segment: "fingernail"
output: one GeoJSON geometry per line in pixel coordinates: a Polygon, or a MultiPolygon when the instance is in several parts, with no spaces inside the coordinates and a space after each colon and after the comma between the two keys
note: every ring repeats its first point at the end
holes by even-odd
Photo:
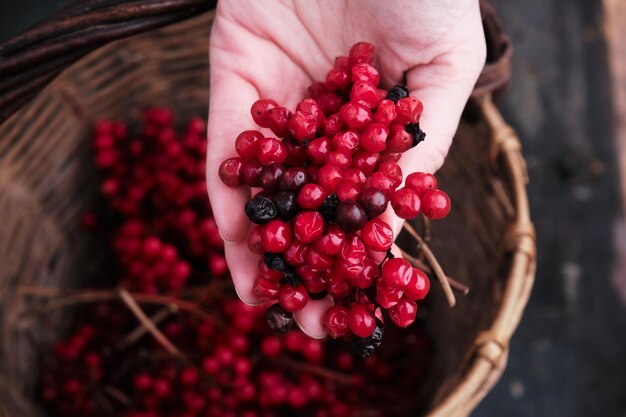
{"type": "Polygon", "coordinates": [[[309,329],[301,324],[298,320],[295,320],[296,324],[300,329],[302,331],[307,335],[312,338],[317,339],[322,339],[326,337],[328,333],[324,332],[320,333],[318,332],[314,332],[309,329]]]}
{"type": "Polygon", "coordinates": [[[242,297],[237,288],[235,286],[235,291],[239,299],[245,304],[249,306],[257,306],[261,304],[262,304],[262,302],[256,299],[252,300],[242,297]]]}

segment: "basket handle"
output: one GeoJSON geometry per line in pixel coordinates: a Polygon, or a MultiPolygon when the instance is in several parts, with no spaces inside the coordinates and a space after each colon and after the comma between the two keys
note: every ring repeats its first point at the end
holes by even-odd
{"type": "MultiPolygon", "coordinates": [[[[39,24],[0,45],[0,124],[29,101],[67,67],[90,52],[112,41],[140,33],[195,16],[215,7],[217,0],[78,0],[67,5],[39,24]]],[[[503,32],[500,20],[495,10],[487,0],[480,0],[488,51],[486,64],[472,93],[472,97],[477,97],[489,92],[498,92],[507,86],[510,78],[510,62],[512,51],[509,39],[503,32]]]]}
{"type": "Polygon", "coordinates": [[[78,0],[64,7],[42,22],[19,35],[0,45],[0,123],[29,101],[61,72],[67,67],[90,52],[111,41],[140,33],[195,16],[215,7],[217,0],[78,0]]]}

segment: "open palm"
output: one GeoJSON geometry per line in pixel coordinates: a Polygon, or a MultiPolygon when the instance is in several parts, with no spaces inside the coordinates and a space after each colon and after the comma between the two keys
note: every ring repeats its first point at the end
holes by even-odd
{"type": "MultiPolygon", "coordinates": [[[[371,42],[376,47],[377,62],[383,86],[389,88],[395,84],[406,83],[411,94],[423,101],[424,109],[420,124],[427,135],[427,141],[403,155],[400,162],[404,175],[417,171],[433,172],[441,166],[449,148],[463,108],[485,61],[485,45],[477,0],[437,1],[428,0],[350,1],[331,0],[312,2],[303,0],[261,1],[221,0],[218,5],[210,42],[211,87],[208,134],[207,180],[210,198],[216,220],[225,243],[226,256],[237,292],[243,301],[250,304],[257,303],[251,289],[257,274],[258,256],[249,251],[246,241],[250,223],[243,210],[244,204],[250,197],[250,191],[242,187],[235,189],[222,184],[218,176],[219,165],[224,160],[235,155],[234,142],[240,131],[257,128],[252,121],[249,110],[253,102],[263,97],[272,98],[282,105],[292,108],[305,96],[307,87],[315,81],[323,80],[335,57],[346,53],[352,44],[361,41],[371,42]]],[[[304,332],[314,337],[325,336],[320,318],[332,301],[324,299],[310,302],[304,309],[296,314],[296,320],[304,332]]],[[[388,211],[385,219],[398,233],[403,221],[388,211]]]]}

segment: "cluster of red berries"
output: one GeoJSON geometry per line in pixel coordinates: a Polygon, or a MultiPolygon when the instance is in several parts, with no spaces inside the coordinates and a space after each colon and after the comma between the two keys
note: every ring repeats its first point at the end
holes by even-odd
{"type": "MultiPolygon", "coordinates": [[[[391,320],[400,327],[407,327],[416,319],[417,301],[425,297],[429,289],[428,277],[404,259],[393,258],[390,251],[394,239],[392,227],[381,218],[390,204],[394,214],[403,219],[412,219],[421,213],[430,219],[442,219],[450,211],[450,199],[444,191],[439,190],[434,175],[419,172],[408,175],[402,188],[403,174],[398,162],[402,154],[420,143],[426,137],[418,124],[424,107],[417,98],[409,96],[407,88],[399,85],[387,90],[379,88],[380,76],[374,65],[374,47],[367,43],[356,43],[350,50],[349,55],[336,58],[334,67],[327,73],[325,82],[312,85],[309,90],[310,97],[301,101],[293,112],[270,99],[261,99],[252,104],[251,115],[257,125],[270,130],[277,137],[266,137],[261,131],[246,130],[236,138],[235,147],[238,156],[225,160],[219,168],[219,177],[228,187],[247,186],[262,189],[245,205],[245,213],[255,225],[248,238],[249,249],[260,255],[259,274],[252,291],[260,301],[277,300],[283,311],[292,313],[302,309],[310,299],[330,295],[337,304],[327,312],[325,322],[332,337],[351,335],[379,344],[382,334],[382,310],[386,310],[391,320]]],[[[371,354],[373,344],[364,342],[365,350],[359,349],[361,354],[371,354]]]]}
{"type": "MultiPolygon", "coordinates": [[[[206,123],[199,118],[190,119],[183,137],[178,137],[174,129],[172,111],[165,108],[150,108],[143,113],[144,127],[139,137],[130,138],[126,124],[105,120],[96,123],[93,144],[97,165],[103,173],[100,191],[108,207],[115,213],[123,217],[124,221],[116,230],[114,245],[118,261],[123,270],[123,282],[127,288],[152,293],[162,290],[178,290],[184,285],[191,273],[191,262],[206,263],[214,275],[223,275],[228,269],[222,252],[223,244],[206,197],[205,170],[206,136],[206,123]],[[181,259],[177,247],[182,249],[189,255],[187,260],[181,259]],[[168,236],[169,243],[163,241],[162,236],[168,236]]],[[[83,219],[83,225],[92,228],[97,227],[95,214],[89,213],[83,219]]]]}
{"type": "Polygon", "coordinates": [[[416,326],[412,330],[413,345],[406,344],[407,335],[390,336],[401,340],[391,352],[366,359],[355,358],[334,340],[313,340],[295,329],[278,335],[268,329],[262,310],[244,305],[236,297],[223,275],[226,270],[221,241],[206,198],[206,189],[201,196],[196,191],[205,185],[203,174],[205,145],[204,126],[199,119],[192,119],[182,137],[172,133],[173,117],[170,110],[158,108],[145,111],[143,133],[132,138],[124,124],[104,121],[97,124],[94,142],[97,164],[102,170],[101,192],[105,202],[82,218],[82,226],[97,236],[111,256],[88,281],[89,287],[110,290],[121,284],[137,299],[149,297],[152,301],[181,299],[197,304],[197,311],[181,310],[174,312],[157,304],[140,304],[145,312],[185,358],[173,356],[146,331],[141,337],[135,334],[141,326],[129,310],[118,301],[102,301],[77,307],[69,334],[43,354],[39,391],[44,409],[51,415],[61,417],[274,417],[298,415],[314,417],[350,417],[362,409],[376,409],[380,404],[398,402],[412,391],[427,362],[425,339],[416,326]],[[380,386],[391,386],[400,374],[404,385],[381,392],[380,386]],[[411,360],[411,376],[400,361],[411,360]],[[161,153],[178,147],[181,151],[169,151],[167,159],[161,153]],[[169,312],[165,318],[156,319],[165,309],[169,312]],[[362,399],[364,393],[377,402],[362,399]]]}

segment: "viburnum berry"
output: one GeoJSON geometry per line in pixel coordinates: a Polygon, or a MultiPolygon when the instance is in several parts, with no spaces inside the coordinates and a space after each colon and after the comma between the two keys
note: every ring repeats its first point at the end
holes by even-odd
{"type": "Polygon", "coordinates": [[[348,324],[352,333],[359,337],[364,338],[371,336],[376,326],[376,320],[372,312],[371,313],[369,307],[363,304],[356,304],[351,306],[348,313],[348,324]]]}
{"type": "Polygon", "coordinates": [[[309,177],[308,173],[306,169],[302,167],[288,167],[284,174],[280,179],[279,188],[284,191],[296,191],[300,190],[303,186],[309,182],[309,177]]]}
{"type": "Polygon", "coordinates": [[[354,153],[353,159],[352,166],[360,171],[365,175],[368,176],[372,175],[380,158],[380,153],[371,152],[364,150],[359,150],[354,153]]]}
{"type": "Polygon", "coordinates": [[[361,81],[366,82],[374,86],[378,85],[380,81],[380,77],[378,72],[375,67],[367,63],[357,63],[351,67],[351,80],[355,83],[361,81]]]}
{"type": "Polygon", "coordinates": [[[355,44],[350,48],[349,53],[349,61],[350,65],[356,65],[361,63],[372,64],[374,57],[374,47],[372,44],[365,42],[360,42],[355,44]]]}
{"type": "Polygon", "coordinates": [[[404,289],[402,287],[390,286],[386,284],[383,280],[378,280],[376,286],[376,300],[382,308],[388,309],[398,304],[404,293],[404,289]]]}
{"type": "Polygon", "coordinates": [[[403,297],[397,304],[392,307],[388,309],[389,316],[394,323],[398,326],[403,328],[407,327],[412,324],[415,320],[418,308],[416,303],[403,297]]]}
{"type": "Polygon", "coordinates": [[[273,220],[264,226],[261,235],[261,242],[265,251],[272,253],[283,253],[291,245],[293,237],[293,232],[290,225],[281,220],[273,220]]]}
{"type": "Polygon", "coordinates": [[[390,226],[385,222],[379,219],[373,219],[364,225],[362,231],[362,239],[365,245],[369,248],[376,251],[385,251],[391,248],[393,241],[393,232],[390,226]]]}
{"type": "Polygon", "coordinates": [[[271,164],[281,163],[285,162],[288,154],[285,146],[282,142],[275,138],[264,138],[258,141],[257,156],[258,160],[263,166],[267,166],[271,164]]]}
{"type": "Polygon", "coordinates": [[[419,196],[414,190],[405,187],[395,191],[391,197],[391,204],[397,216],[404,219],[411,219],[415,217],[420,213],[421,203],[419,196]]]}
{"type": "Polygon", "coordinates": [[[374,109],[378,102],[378,92],[375,86],[367,82],[363,81],[356,81],[351,89],[350,98],[351,102],[360,106],[367,109],[374,109]]]}
{"type": "Polygon", "coordinates": [[[348,308],[344,306],[337,305],[327,309],[324,320],[324,325],[330,336],[334,338],[337,338],[341,336],[345,336],[349,334],[350,330],[348,323],[348,308]]]}
{"type": "Polygon", "coordinates": [[[358,201],[363,208],[369,219],[374,219],[385,211],[388,205],[388,199],[385,193],[380,189],[372,187],[369,187],[362,190],[359,196],[358,201]]]}
{"type": "Polygon", "coordinates": [[[433,190],[425,193],[422,197],[423,212],[426,217],[435,220],[444,218],[449,214],[451,207],[450,197],[442,190],[433,190]]]}
{"type": "Polygon", "coordinates": [[[246,160],[252,160],[256,158],[259,141],[264,138],[263,134],[257,131],[253,130],[248,130],[240,133],[237,137],[235,143],[235,148],[237,152],[240,156],[246,160]]]}
{"type": "Polygon", "coordinates": [[[312,163],[319,164],[324,164],[327,153],[330,152],[331,146],[331,142],[327,137],[322,137],[314,140],[310,142],[306,149],[307,156],[312,163]]]}
{"type": "Polygon", "coordinates": [[[255,123],[261,127],[268,128],[271,126],[271,119],[269,118],[268,111],[279,106],[274,100],[270,99],[260,99],[253,104],[251,108],[251,114],[253,119],[255,123]]]}
{"type": "Polygon", "coordinates": [[[423,105],[420,100],[414,97],[407,97],[399,99],[396,105],[397,116],[396,121],[399,123],[418,123],[423,110],[423,105]]]}
{"type": "Polygon", "coordinates": [[[390,287],[399,287],[403,288],[407,286],[411,279],[412,271],[412,266],[407,260],[400,258],[394,258],[386,261],[382,267],[381,276],[386,285],[390,287]]]}
{"type": "Polygon", "coordinates": [[[382,123],[374,122],[364,128],[360,135],[360,144],[367,151],[375,153],[385,150],[387,137],[389,133],[387,126],[382,123]]]}
{"type": "Polygon", "coordinates": [[[289,120],[291,119],[292,115],[291,111],[285,107],[281,106],[277,106],[268,110],[265,114],[269,121],[268,126],[277,137],[282,138],[288,135],[289,131],[289,120]]]}
{"type": "Polygon", "coordinates": [[[362,228],[367,220],[367,215],[361,206],[355,202],[341,202],[338,206],[336,212],[336,220],[338,225],[347,233],[354,232],[362,228]]]}
{"type": "MultiPolygon", "coordinates": [[[[220,165],[219,172],[219,176],[223,183],[231,187],[235,187],[241,184],[241,174],[242,168],[244,163],[242,158],[238,157],[234,157],[226,160],[220,165]]],[[[110,195],[114,194],[117,190],[109,192],[110,195]]]]}
{"type": "Polygon", "coordinates": [[[388,140],[386,145],[386,149],[391,152],[400,153],[405,152],[410,149],[413,143],[413,138],[411,134],[407,131],[404,125],[397,123],[395,123],[390,126],[388,140]]]}
{"type": "Polygon", "coordinates": [[[401,168],[397,163],[391,160],[382,161],[379,165],[378,170],[386,174],[392,181],[392,187],[395,188],[399,187],[402,182],[403,176],[401,168]]]}
{"type": "Polygon", "coordinates": [[[286,311],[292,313],[301,310],[309,302],[309,296],[305,287],[302,284],[295,286],[288,284],[282,286],[278,294],[279,305],[286,311]]]}
{"type": "Polygon", "coordinates": [[[416,172],[410,174],[407,176],[405,186],[414,190],[421,197],[428,191],[436,190],[438,186],[437,180],[434,175],[422,172],[416,172]]]}
{"type": "Polygon", "coordinates": [[[351,130],[359,131],[368,125],[372,120],[372,114],[370,110],[358,104],[350,102],[343,105],[339,111],[339,115],[343,123],[351,130]]]}
{"type": "Polygon", "coordinates": [[[427,276],[424,272],[417,268],[413,268],[410,280],[404,288],[404,293],[405,297],[411,300],[415,301],[424,299],[428,293],[430,288],[430,282],[427,276]]]}
{"type": "Polygon", "coordinates": [[[344,232],[337,226],[333,224],[330,224],[326,233],[318,238],[314,243],[318,250],[323,253],[329,255],[334,255],[338,254],[341,250],[346,240],[346,236],[344,232]]]}
{"type": "Polygon", "coordinates": [[[324,231],[324,221],[320,213],[316,211],[303,211],[296,216],[294,222],[294,233],[296,238],[303,243],[311,242],[320,237],[324,231]]]}
{"type": "Polygon", "coordinates": [[[300,207],[304,209],[310,209],[314,210],[320,207],[324,201],[328,194],[320,185],[309,183],[304,186],[300,191],[297,198],[297,202],[300,207]]]}
{"type": "Polygon", "coordinates": [[[342,169],[334,165],[323,165],[318,172],[318,176],[317,181],[319,185],[323,187],[325,191],[329,194],[335,193],[338,185],[342,180],[342,169]]]}
{"type": "Polygon", "coordinates": [[[378,104],[377,110],[374,114],[374,121],[377,122],[382,123],[388,126],[392,124],[395,120],[397,116],[396,107],[394,102],[387,99],[382,99],[378,104]]]}

